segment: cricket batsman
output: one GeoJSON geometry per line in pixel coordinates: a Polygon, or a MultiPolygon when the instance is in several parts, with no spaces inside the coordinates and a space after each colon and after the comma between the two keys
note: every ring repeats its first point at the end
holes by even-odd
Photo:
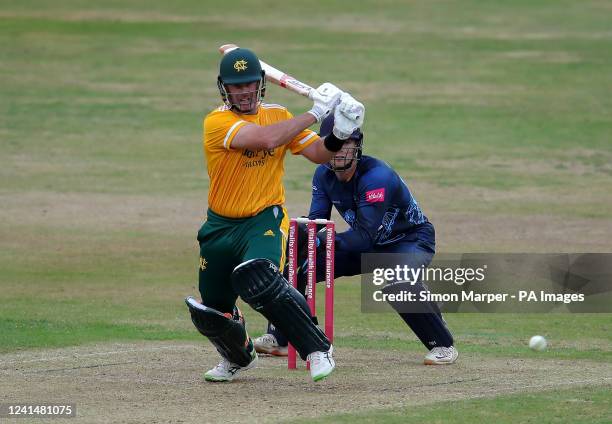
{"type": "MultiPolygon", "coordinates": [[[[387,163],[373,157],[362,155],[363,134],[359,128],[350,134],[349,139],[327,164],[318,166],[313,176],[311,208],[308,215],[309,219],[329,219],[333,205],[349,226],[349,230],[335,235],[335,277],[361,275],[361,253],[401,253],[408,266],[415,269],[429,265],[435,253],[435,231],[403,180],[387,163]]],[[[437,305],[431,301],[420,305],[422,313],[406,313],[400,305],[391,304],[428,350],[424,361],[428,365],[453,364],[459,355],[453,344],[453,338],[444,321],[437,305]]],[[[282,356],[287,356],[287,341],[283,331],[272,323],[265,334],[255,340],[255,347],[258,352],[282,356]]],[[[418,293],[426,289],[421,281],[415,284],[401,283],[388,285],[382,290],[389,293],[406,290],[418,293]]],[[[300,261],[302,265],[298,272],[298,289],[304,294],[306,279],[306,245],[299,253],[304,255],[300,261]]],[[[325,281],[325,248],[317,249],[317,281],[325,281]]],[[[339,132],[334,126],[334,115],[329,115],[322,123],[319,135],[323,137],[339,132]]],[[[300,226],[298,240],[306,243],[307,238],[305,226],[300,226]]],[[[318,245],[325,246],[325,235],[320,233],[318,245]]]]}
{"type": "Polygon", "coordinates": [[[203,142],[208,174],[210,179],[207,218],[197,235],[200,247],[199,270],[199,288],[201,302],[190,296],[185,299],[194,325],[200,333],[209,339],[221,356],[221,362],[203,375],[206,381],[231,381],[238,373],[257,366],[257,354],[246,330],[244,317],[235,304],[238,296],[277,327],[296,348],[303,360],[309,359],[311,376],[314,381],[322,380],[334,370],[333,347],[323,332],[314,324],[304,297],[286,281],[281,272],[285,262],[285,249],[289,220],[284,204],[285,196],[282,180],[285,153],[300,154],[317,164],[328,162],[334,153],[339,151],[350,133],[361,125],[365,111],[364,106],[329,82],[317,88],[312,109],[295,117],[283,106],[264,103],[265,89],[265,74],[255,53],[247,49],[236,48],[221,59],[217,84],[224,104],[207,115],[204,120],[203,142]],[[323,139],[307,128],[334,112],[339,134],[346,134],[345,139],[332,135],[323,139]]]}

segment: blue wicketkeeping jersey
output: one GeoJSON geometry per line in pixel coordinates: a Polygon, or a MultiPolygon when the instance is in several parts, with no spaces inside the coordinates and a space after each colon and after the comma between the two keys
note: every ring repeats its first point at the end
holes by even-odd
{"type": "Polygon", "coordinates": [[[330,219],[332,204],[351,228],[347,231],[336,235],[336,249],[347,250],[358,252],[367,252],[374,247],[398,242],[411,234],[428,221],[406,184],[396,172],[385,162],[369,156],[363,156],[358,163],[356,171],[351,181],[345,183],[338,180],[333,172],[324,165],[318,166],[313,177],[312,198],[309,218],[314,219],[319,218],[330,219]]]}

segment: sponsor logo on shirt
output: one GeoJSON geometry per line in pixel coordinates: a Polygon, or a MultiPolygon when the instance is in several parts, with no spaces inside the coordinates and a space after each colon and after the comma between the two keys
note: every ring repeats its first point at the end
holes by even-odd
{"type": "Polygon", "coordinates": [[[384,202],[385,196],[385,187],[373,190],[366,192],[366,201],[370,203],[379,202],[384,202]]]}
{"type": "Polygon", "coordinates": [[[247,149],[243,149],[242,156],[248,159],[242,165],[247,168],[257,167],[261,166],[265,166],[267,158],[275,155],[275,149],[259,149],[253,150],[247,149]]]}

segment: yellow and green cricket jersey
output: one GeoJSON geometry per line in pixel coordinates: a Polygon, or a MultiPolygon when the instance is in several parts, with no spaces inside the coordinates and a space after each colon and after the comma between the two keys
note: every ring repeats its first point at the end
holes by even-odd
{"type": "Polygon", "coordinates": [[[242,218],[254,216],[269,206],[284,204],[285,194],[282,179],[284,172],[284,157],[288,149],[296,155],[318,139],[317,133],[308,129],[304,130],[288,144],[272,149],[232,149],[232,141],[240,129],[249,123],[253,123],[263,126],[277,123],[292,118],[291,113],[281,105],[261,103],[256,114],[249,115],[236,113],[225,106],[219,107],[207,115],[204,120],[203,142],[210,184],[208,199],[208,207],[218,215],[233,218],[242,218]]]}

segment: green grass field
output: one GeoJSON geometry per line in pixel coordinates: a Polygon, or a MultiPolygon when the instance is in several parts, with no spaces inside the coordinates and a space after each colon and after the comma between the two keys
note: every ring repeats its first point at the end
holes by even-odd
{"type": "MultiPolygon", "coordinates": [[[[254,49],[262,59],[313,85],[331,80],[367,104],[365,152],[387,160],[405,179],[436,228],[440,252],[612,252],[612,212],[612,1],[402,1],[252,2],[176,1],[3,1],[0,6],[0,368],[10,355],[45,353],[51,349],[117,343],[201,343],[181,299],[197,292],[197,249],[195,237],[205,211],[208,182],[201,145],[202,117],[220,102],[216,84],[219,45],[230,42],[254,49]]],[[[474,422],[611,422],[612,318],[610,314],[553,315],[449,314],[446,318],[455,334],[462,361],[517,360],[573,365],[609,365],[601,381],[562,388],[486,394],[415,406],[394,402],[363,410],[331,407],[313,414],[321,422],[474,422]],[[525,346],[533,333],[547,336],[551,349],[537,355],[525,346]]],[[[421,358],[423,348],[393,315],[360,313],[359,279],[340,279],[337,285],[337,349],[393,352],[399,357],[421,358]]],[[[287,205],[292,216],[306,212],[314,166],[299,156],[286,160],[287,205]]],[[[308,101],[272,85],[266,99],[300,113],[311,107],[308,101]]],[[[265,322],[244,305],[251,334],[260,335],[265,322]]],[[[11,384],[5,379],[6,398],[13,400],[11,384]]],[[[352,371],[345,368],[339,378],[350,380],[352,371]]],[[[283,376],[280,362],[270,376],[283,376]]],[[[200,366],[215,365],[211,354],[200,366]]],[[[257,418],[275,422],[274,415],[257,418]]],[[[293,382],[297,394],[305,389],[293,382]]]]}

